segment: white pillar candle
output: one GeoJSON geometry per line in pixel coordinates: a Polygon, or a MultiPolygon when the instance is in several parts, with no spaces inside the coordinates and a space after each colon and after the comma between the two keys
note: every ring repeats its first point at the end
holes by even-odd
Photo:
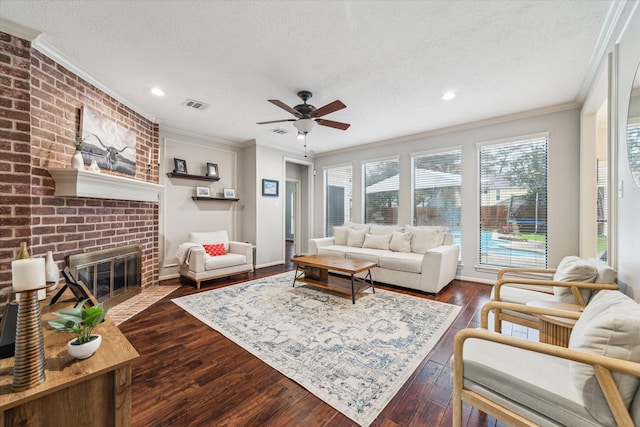
{"type": "Polygon", "coordinates": [[[44,258],[31,258],[12,261],[12,282],[14,292],[20,292],[35,289],[46,286],[45,262],[44,258]]]}

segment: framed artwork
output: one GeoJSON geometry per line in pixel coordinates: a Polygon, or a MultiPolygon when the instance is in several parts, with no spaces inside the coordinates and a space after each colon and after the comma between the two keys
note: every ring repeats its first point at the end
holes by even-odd
{"type": "Polygon", "coordinates": [[[213,163],[207,163],[207,174],[206,174],[208,177],[219,178],[218,167],[218,165],[213,163]]]}
{"type": "Polygon", "coordinates": [[[229,189],[225,188],[224,191],[224,198],[234,198],[236,197],[234,189],[229,189]]]}
{"type": "Polygon", "coordinates": [[[182,159],[174,158],[174,173],[188,174],[186,161],[182,159]]]}
{"type": "Polygon", "coordinates": [[[81,152],[85,164],[90,164],[94,159],[101,170],[119,171],[133,176],[136,172],[136,133],[102,116],[88,106],[82,106],[81,111],[81,137],[83,141],[81,152]]]}
{"type": "Polygon", "coordinates": [[[275,180],[266,179],[262,179],[262,195],[265,196],[274,197],[278,197],[279,193],[279,181],[275,180]]]}
{"type": "Polygon", "coordinates": [[[196,187],[196,193],[197,197],[210,197],[210,191],[209,187],[196,187]]]}

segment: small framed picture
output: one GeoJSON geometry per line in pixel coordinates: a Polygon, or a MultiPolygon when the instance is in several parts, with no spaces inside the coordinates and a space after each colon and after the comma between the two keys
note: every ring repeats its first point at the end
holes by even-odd
{"type": "Polygon", "coordinates": [[[188,174],[186,161],[182,159],[174,158],[174,173],[188,174]]]}
{"type": "Polygon", "coordinates": [[[262,179],[262,195],[265,196],[274,197],[278,197],[279,193],[279,181],[275,180],[266,179],[262,179]]]}
{"type": "Polygon", "coordinates": [[[210,188],[208,187],[196,187],[196,196],[199,197],[210,197],[210,188]]]}
{"type": "Polygon", "coordinates": [[[208,177],[219,178],[218,167],[218,165],[213,163],[207,163],[207,174],[206,174],[208,177]]]}
{"type": "Polygon", "coordinates": [[[229,189],[225,188],[224,191],[224,198],[236,198],[235,191],[234,189],[229,189]]]}

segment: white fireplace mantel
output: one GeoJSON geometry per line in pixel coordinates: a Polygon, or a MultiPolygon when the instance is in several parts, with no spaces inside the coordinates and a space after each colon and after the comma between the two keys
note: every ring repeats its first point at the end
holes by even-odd
{"type": "Polygon", "coordinates": [[[165,187],[162,185],[106,174],[70,168],[52,168],[47,170],[55,181],[55,196],[62,196],[95,198],[138,201],[159,203],[159,194],[165,187]]]}

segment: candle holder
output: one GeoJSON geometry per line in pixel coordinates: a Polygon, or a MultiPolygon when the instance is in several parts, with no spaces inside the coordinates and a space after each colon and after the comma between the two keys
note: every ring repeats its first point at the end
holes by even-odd
{"type": "Polygon", "coordinates": [[[13,378],[13,391],[24,391],[45,381],[45,367],[46,363],[40,305],[38,298],[38,290],[46,288],[42,288],[20,291],[20,298],[18,302],[18,310],[16,332],[13,378]]]}

